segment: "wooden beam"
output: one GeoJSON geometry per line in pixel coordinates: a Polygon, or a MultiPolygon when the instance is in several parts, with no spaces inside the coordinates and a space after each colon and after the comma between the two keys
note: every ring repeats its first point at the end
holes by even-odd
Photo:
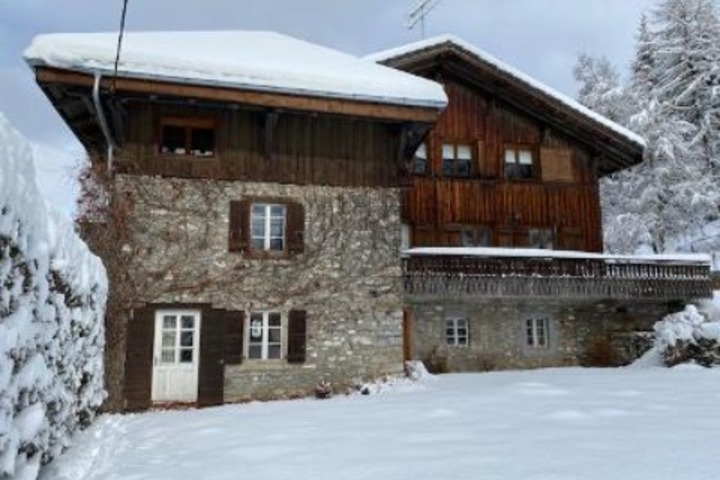
{"type": "MultiPolygon", "coordinates": [[[[442,108],[399,105],[302,95],[293,95],[278,93],[236,89],[226,87],[193,85],[154,80],[127,78],[118,78],[116,83],[117,95],[125,92],[191,98],[229,103],[255,105],[265,107],[381,119],[426,122],[435,123],[442,108]]],[[[38,83],[42,85],[60,84],[92,88],[94,79],[91,75],[67,70],[45,67],[36,67],[36,78],[38,83]]],[[[103,89],[109,89],[113,81],[106,77],[102,82],[103,89]]]]}
{"type": "Polygon", "coordinates": [[[273,162],[276,158],[277,151],[276,144],[276,136],[275,134],[279,120],[279,113],[275,112],[266,112],[264,116],[265,149],[265,156],[273,162]]]}

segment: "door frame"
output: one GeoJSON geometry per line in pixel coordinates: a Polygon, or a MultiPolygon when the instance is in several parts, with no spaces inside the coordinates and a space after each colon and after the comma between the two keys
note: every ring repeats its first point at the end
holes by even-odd
{"type": "MultiPolygon", "coordinates": [[[[202,320],[202,310],[199,309],[168,308],[164,309],[156,309],[154,317],[154,324],[153,329],[154,335],[151,370],[151,403],[171,403],[175,402],[184,403],[193,403],[198,401],[200,379],[199,378],[201,330],[202,320]],[[191,365],[192,381],[194,388],[190,396],[175,399],[169,398],[163,398],[159,391],[157,369],[164,368],[160,360],[162,348],[163,317],[169,315],[173,315],[179,318],[184,315],[192,315],[195,319],[193,331],[193,361],[191,365]]],[[[178,367],[182,365],[181,363],[176,361],[173,366],[178,367]]],[[[177,342],[174,348],[178,349],[179,344],[177,342]]],[[[172,368],[167,365],[166,368],[172,368]]]]}

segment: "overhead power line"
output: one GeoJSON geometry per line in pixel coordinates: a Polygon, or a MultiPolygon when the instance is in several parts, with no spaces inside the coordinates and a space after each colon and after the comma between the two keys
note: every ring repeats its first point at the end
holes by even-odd
{"type": "Polygon", "coordinates": [[[116,87],[116,83],[121,52],[123,38],[124,34],[126,18],[128,2],[128,0],[123,0],[123,5],[121,15],[117,47],[116,52],[116,56],[114,64],[114,69],[112,91],[115,92],[116,87]]]}

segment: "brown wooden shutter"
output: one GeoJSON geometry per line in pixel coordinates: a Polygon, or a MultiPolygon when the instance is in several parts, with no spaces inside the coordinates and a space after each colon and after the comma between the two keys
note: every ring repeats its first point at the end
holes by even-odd
{"type": "Polygon", "coordinates": [[[248,198],[241,201],[230,201],[229,226],[229,251],[234,252],[241,252],[246,250],[249,246],[250,224],[250,208],[251,202],[248,198]]]}
{"type": "Polygon", "coordinates": [[[150,408],[152,401],[151,397],[153,362],[154,334],[155,313],[154,309],[149,308],[135,309],[132,318],[128,321],[125,369],[125,409],[129,411],[144,410],[150,408]]]}
{"type": "Polygon", "coordinates": [[[287,359],[288,363],[304,363],[306,358],[306,325],[307,313],[303,310],[292,310],[289,312],[288,327],[288,346],[287,359]]]}
{"type": "Polygon", "coordinates": [[[494,177],[494,172],[492,166],[488,164],[488,157],[486,154],[486,144],[483,140],[476,141],[476,157],[477,173],[479,177],[484,178],[490,178],[494,177]]]}
{"type": "Polygon", "coordinates": [[[551,181],[572,182],[574,179],[572,156],[572,151],[568,149],[558,148],[540,148],[540,154],[542,177],[544,181],[551,181]]]}
{"type": "Polygon", "coordinates": [[[305,210],[302,204],[295,202],[288,202],[286,206],[287,208],[287,222],[286,226],[287,242],[287,249],[290,254],[299,254],[304,252],[305,242],[305,210]]]}
{"type": "Polygon", "coordinates": [[[205,406],[221,405],[224,400],[224,337],[226,330],[226,316],[227,312],[218,310],[205,309],[202,313],[200,338],[198,384],[198,406],[205,406]]]}
{"type": "Polygon", "coordinates": [[[242,363],[243,359],[243,352],[244,334],[243,334],[245,315],[243,311],[232,311],[227,313],[225,339],[225,361],[226,365],[238,365],[242,363]]]}

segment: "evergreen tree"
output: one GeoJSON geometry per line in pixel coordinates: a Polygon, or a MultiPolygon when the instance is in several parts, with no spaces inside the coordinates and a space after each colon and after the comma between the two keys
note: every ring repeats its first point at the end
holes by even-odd
{"type": "MultiPolygon", "coordinates": [[[[689,235],[719,218],[720,179],[720,22],[711,0],[663,0],[653,14],[651,22],[644,15],[639,24],[635,57],[632,66],[630,82],[625,89],[625,100],[631,111],[613,118],[647,138],[645,161],[631,170],[620,172],[603,182],[603,208],[605,219],[606,248],[611,251],[630,253],[640,251],[666,252],[674,250],[689,235]]],[[[616,112],[617,99],[603,93],[602,69],[596,66],[604,60],[595,60],[580,56],[575,76],[581,82],[580,101],[601,113],[616,112]]]]}

